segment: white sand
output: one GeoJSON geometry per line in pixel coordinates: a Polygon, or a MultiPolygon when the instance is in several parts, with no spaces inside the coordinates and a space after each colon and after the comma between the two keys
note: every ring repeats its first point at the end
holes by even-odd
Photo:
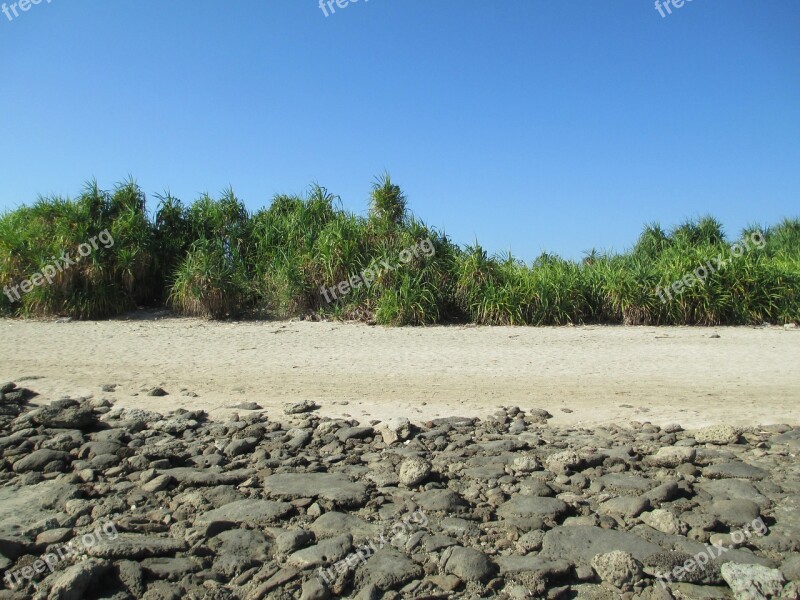
{"type": "Polygon", "coordinates": [[[636,420],[664,424],[677,422],[689,428],[720,422],[742,425],[800,422],[800,331],[780,328],[691,328],[617,327],[513,328],[444,327],[391,329],[357,324],[293,322],[214,323],[191,319],[168,319],[62,323],[0,320],[0,380],[18,381],[24,376],[41,376],[21,383],[41,394],[34,402],[44,402],[68,395],[107,397],[119,405],[166,411],[177,407],[206,409],[213,417],[227,416],[231,405],[254,400],[277,417],[284,402],[313,399],[322,405],[321,415],[355,417],[363,422],[401,414],[417,422],[440,416],[485,416],[501,405],[545,408],[555,416],[551,424],[588,425],[636,420]],[[171,395],[160,398],[147,397],[141,390],[162,385],[171,395]],[[120,384],[114,393],[100,392],[103,383],[120,384]],[[196,398],[180,395],[183,388],[198,393],[196,398]]]}

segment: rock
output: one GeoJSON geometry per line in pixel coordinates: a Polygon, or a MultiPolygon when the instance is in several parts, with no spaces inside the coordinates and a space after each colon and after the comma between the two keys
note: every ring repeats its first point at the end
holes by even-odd
{"type": "Polygon", "coordinates": [[[232,409],[251,411],[256,411],[264,409],[262,406],[255,402],[245,402],[229,407],[232,409]]]}
{"type": "Polygon", "coordinates": [[[331,597],[330,592],[326,586],[317,578],[313,577],[305,582],[302,587],[300,600],[327,600],[331,597]]]}
{"type": "Polygon", "coordinates": [[[422,458],[416,457],[409,457],[402,462],[400,466],[399,476],[401,484],[407,487],[415,487],[425,481],[431,473],[432,469],[431,463],[422,458]]]}
{"type": "Polygon", "coordinates": [[[640,519],[647,525],[663,533],[670,535],[685,535],[687,531],[687,526],[678,519],[672,512],[662,509],[656,509],[650,512],[646,512],[640,515],[640,519]]]}
{"type": "Polygon", "coordinates": [[[538,579],[563,578],[570,574],[572,566],[568,561],[558,559],[554,560],[548,560],[539,556],[530,555],[526,556],[519,556],[512,555],[508,556],[501,556],[496,559],[500,576],[524,574],[528,576],[532,576],[538,579]]]}
{"type": "Polygon", "coordinates": [[[547,411],[543,409],[535,408],[526,410],[526,414],[532,421],[537,423],[546,424],[547,420],[552,419],[553,415],[547,411]]]}
{"type": "Polygon", "coordinates": [[[152,578],[157,579],[165,579],[169,581],[178,581],[190,574],[200,570],[201,566],[198,562],[189,558],[182,557],[178,558],[151,558],[145,559],[141,562],[142,570],[152,578]]]}
{"type": "Polygon", "coordinates": [[[472,581],[486,581],[493,575],[496,569],[485,554],[473,548],[468,548],[457,546],[446,549],[441,557],[444,564],[444,572],[447,574],[453,574],[463,580],[472,581]]]}
{"type": "Polygon", "coordinates": [[[154,397],[162,397],[168,395],[168,391],[167,393],[163,388],[159,387],[154,387],[147,392],[147,396],[154,397]]]}
{"type": "Polygon", "coordinates": [[[389,419],[378,426],[377,430],[381,434],[385,444],[390,445],[400,441],[408,440],[412,434],[412,427],[409,419],[402,417],[397,417],[389,419]]]}
{"type": "Polygon", "coordinates": [[[582,525],[557,527],[545,533],[541,555],[553,559],[562,558],[577,564],[589,565],[596,554],[604,554],[617,550],[629,553],[640,562],[644,562],[647,557],[662,551],[661,547],[646,540],[630,532],[617,531],[582,525]]]}
{"type": "Polygon", "coordinates": [[[557,474],[568,474],[579,467],[582,461],[577,452],[569,450],[565,450],[553,454],[548,457],[545,462],[547,469],[557,474]]]}
{"type": "Polygon", "coordinates": [[[537,457],[532,455],[515,456],[512,466],[514,470],[523,473],[528,473],[541,470],[542,466],[537,457]]]}
{"type": "Polygon", "coordinates": [[[779,598],[782,593],[785,581],[782,572],[776,569],[771,569],[758,565],[745,565],[733,563],[724,563],[721,568],[721,575],[732,591],[736,600],[764,600],[768,598],[779,598]]]}
{"type": "Polygon", "coordinates": [[[315,535],[317,539],[321,539],[333,537],[346,533],[351,534],[355,542],[364,541],[377,536],[379,532],[378,527],[355,515],[333,511],[324,514],[318,518],[311,524],[310,529],[315,535]]]}
{"type": "Polygon", "coordinates": [[[350,508],[363,506],[368,501],[368,492],[365,484],[353,482],[344,475],[331,473],[286,473],[268,476],[264,482],[264,487],[268,494],[275,497],[292,499],[305,497],[310,498],[319,498],[329,501],[337,506],[350,508]]]}
{"type": "Polygon", "coordinates": [[[781,565],[780,569],[784,575],[788,580],[800,583],[800,554],[795,554],[785,559],[781,565]]]}
{"type": "Polygon", "coordinates": [[[718,585],[723,582],[718,564],[705,552],[694,555],[679,551],[658,552],[646,558],[644,562],[645,571],[653,575],[662,582],[681,582],[693,584],[718,585]]]}
{"type": "Polygon", "coordinates": [[[352,542],[352,536],[348,534],[344,534],[335,538],[323,541],[313,546],[297,551],[290,555],[286,560],[287,565],[302,569],[306,569],[329,565],[344,559],[353,547],[352,542]]]}
{"type": "Polygon", "coordinates": [[[600,477],[598,481],[603,484],[608,491],[620,494],[625,494],[632,495],[643,494],[653,489],[656,485],[653,480],[637,475],[626,473],[610,473],[600,477]]]}
{"type": "Polygon", "coordinates": [[[285,404],[283,409],[285,414],[290,415],[299,414],[316,410],[320,408],[320,406],[314,402],[309,400],[305,400],[298,403],[293,403],[285,404]]]}
{"type": "Polygon", "coordinates": [[[346,427],[339,429],[336,433],[336,437],[343,443],[351,439],[362,439],[374,435],[375,430],[371,427],[356,426],[358,427],[346,427]]]}
{"type": "Polygon", "coordinates": [[[710,504],[707,509],[710,514],[716,517],[722,522],[731,527],[743,527],[752,523],[761,516],[758,505],[751,501],[747,500],[716,500],[710,504]]]}
{"type": "Polygon", "coordinates": [[[631,518],[636,517],[650,508],[650,503],[648,499],[642,496],[619,496],[610,499],[600,505],[599,510],[600,514],[616,514],[631,518]]]}
{"type": "Polygon", "coordinates": [[[769,473],[765,470],[760,468],[743,462],[735,461],[720,463],[706,467],[703,471],[704,476],[711,479],[744,479],[760,481],[764,479],[769,473]]]}
{"type": "Polygon", "coordinates": [[[529,495],[516,495],[499,507],[497,511],[498,516],[508,519],[526,519],[537,518],[555,521],[566,513],[568,509],[567,504],[561,500],[556,498],[541,497],[529,495]]]}
{"type": "Polygon", "coordinates": [[[31,471],[43,471],[47,469],[51,472],[64,470],[69,459],[69,455],[64,452],[45,449],[39,449],[20,459],[12,465],[13,470],[18,473],[23,473],[31,471]]]}
{"type": "Polygon", "coordinates": [[[414,497],[416,504],[424,511],[455,512],[467,506],[466,502],[459,496],[450,490],[432,489],[417,493],[414,497]]]}
{"type": "Polygon", "coordinates": [[[314,539],[314,534],[309,531],[302,529],[285,531],[275,536],[275,550],[277,554],[283,555],[290,554],[310,544],[314,539]]]}
{"type": "Polygon", "coordinates": [[[359,571],[359,585],[373,585],[383,591],[396,589],[412,580],[421,578],[423,574],[422,568],[401,552],[391,547],[379,549],[370,557],[359,571]]]}
{"type": "Polygon", "coordinates": [[[710,426],[697,431],[694,436],[695,440],[699,443],[706,443],[718,445],[736,444],[739,439],[739,432],[732,426],[723,424],[710,426]]]}
{"type": "Polygon", "coordinates": [[[55,429],[71,429],[84,430],[93,426],[96,422],[97,418],[93,410],[89,406],[70,405],[64,408],[54,403],[52,405],[43,407],[29,414],[32,421],[38,425],[55,429]]]}
{"type": "Polygon", "coordinates": [[[643,572],[641,563],[630,554],[622,551],[612,551],[612,552],[596,555],[591,561],[591,565],[603,582],[607,582],[617,588],[622,589],[631,586],[641,580],[643,572]]]}
{"type": "Polygon", "coordinates": [[[257,446],[258,442],[257,438],[247,438],[245,439],[234,439],[224,448],[224,454],[229,457],[232,458],[246,454],[252,451],[257,446]]]}
{"type": "Polygon", "coordinates": [[[170,475],[165,474],[156,477],[141,486],[142,490],[149,493],[154,493],[166,490],[171,485],[174,483],[175,479],[170,475]]]}
{"type": "Polygon", "coordinates": [[[114,560],[123,559],[137,560],[152,557],[166,556],[185,550],[185,544],[182,540],[132,533],[121,533],[112,539],[103,537],[93,545],[85,547],[87,554],[94,557],[114,560]]]}
{"type": "Polygon", "coordinates": [[[645,457],[645,461],[657,467],[670,468],[675,468],[684,463],[691,463],[695,460],[696,452],[694,448],[669,446],[660,448],[654,455],[645,457]]]}
{"type": "Polygon", "coordinates": [[[210,541],[209,545],[215,556],[212,567],[212,571],[227,579],[235,577],[254,567],[264,564],[272,558],[273,552],[271,541],[258,529],[232,529],[223,532],[216,536],[210,541]]]}
{"type": "Polygon", "coordinates": [[[197,469],[186,467],[179,467],[177,468],[167,469],[161,474],[172,476],[178,483],[190,486],[207,486],[212,487],[237,484],[244,481],[252,476],[254,472],[246,469],[225,471],[214,469],[197,469]]]}
{"type": "Polygon", "coordinates": [[[94,559],[88,559],[68,568],[64,571],[54,575],[47,600],[83,600],[87,595],[89,589],[98,586],[100,578],[112,568],[109,561],[94,559]]]}
{"type": "Polygon", "coordinates": [[[254,526],[262,526],[282,518],[294,510],[292,505],[284,502],[250,499],[232,502],[218,508],[206,512],[196,518],[194,523],[195,527],[203,527],[214,526],[214,530],[219,531],[224,528],[235,525],[246,524],[254,526]]]}

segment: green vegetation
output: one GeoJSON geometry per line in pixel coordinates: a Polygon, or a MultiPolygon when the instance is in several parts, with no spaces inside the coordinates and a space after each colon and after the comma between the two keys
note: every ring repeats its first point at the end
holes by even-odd
{"type": "Polygon", "coordinates": [[[544,253],[529,266],[510,256],[489,256],[478,244],[462,248],[409,214],[402,190],[386,174],[373,184],[368,218],[344,212],[337,197],[315,185],[306,197],[276,196],[270,207],[251,214],[230,189],[217,200],[205,195],[188,207],[169,194],[161,195],[154,215],[147,214],[144,194],[131,179],[107,193],[91,182],[76,200],[48,197],[0,216],[0,286],[11,288],[38,273],[106,229],[114,239],[113,246],[100,248],[14,300],[0,294],[0,314],[27,317],[69,316],[86,319],[110,317],[140,306],[168,306],[181,314],[210,318],[303,316],[371,321],[389,325],[418,325],[447,322],[467,322],[496,325],[560,325],[587,322],[637,324],[753,324],[800,322],[800,219],[787,219],[774,227],[749,228],[736,240],[726,238],[720,224],[711,217],[685,223],[667,233],[656,224],[647,226],[632,250],[615,256],[592,251],[580,263],[544,253]],[[375,270],[373,284],[357,286],[326,301],[321,289],[337,285],[385,260],[393,267],[375,270]],[[728,262],[679,292],[672,285],[718,257],[728,262]],[[430,240],[432,252],[407,254],[405,262],[397,260],[403,251],[418,246],[422,240],[430,240]],[[734,258],[730,247],[738,240],[747,241],[748,247],[734,258]]]}

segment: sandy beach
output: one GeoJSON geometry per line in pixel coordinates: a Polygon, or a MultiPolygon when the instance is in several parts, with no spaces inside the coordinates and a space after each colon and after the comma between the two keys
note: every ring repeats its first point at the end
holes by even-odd
{"type": "Polygon", "coordinates": [[[724,421],[736,425],[800,422],[800,332],[777,327],[701,328],[610,327],[596,326],[553,328],[462,327],[386,328],[347,323],[277,322],[210,322],[145,314],[126,319],[96,322],[62,322],[0,321],[3,343],[0,347],[0,379],[21,382],[39,393],[38,404],[65,396],[106,397],[119,406],[167,410],[181,407],[207,410],[213,418],[226,418],[240,402],[256,402],[271,414],[280,414],[283,403],[309,399],[321,404],[321,415],[352,417],[366,422],[400,415],[419,422],[439,416],[486,416],[502,406],[546,409],[554,415],[553,424],[582,426],[639,421],[667,424],[676,422],[690,429],[724,421]],[[146,392],[159,385],[170,395],[150,398],[146,392]],[[102,384],[118,384],[114,393],[101,392],[102,384]]]}

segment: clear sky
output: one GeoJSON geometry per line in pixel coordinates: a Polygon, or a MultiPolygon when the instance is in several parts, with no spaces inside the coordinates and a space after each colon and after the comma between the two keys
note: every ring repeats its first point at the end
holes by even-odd
{"type": "Polygon", "coordinates": [[[230,184],[251,210],[268,204],[275,193],[302,193],[315,181],[341,196],[346,209],[365,214],[371,181],[386,169],[406,192],[413,212],[463,245],[476,239],[492,252],[510,251],[529,261],[545,250],[578,259],[590,247],[619,250],[630,247],[647,221],[672,226],[687,217],[714,214],[733,235],[748,223],[768,223],[800,214],[800,8],[798,0],[693,0],[662,18],[651,0],[360,0],[326,17],[316,0],[51,0],[0,16],[0,208],[7,209],[51,193],[74,196],[92,176],[106,189],[132,174],[150,198],[167,188],[187,203],[206,191],[215,195],[230,184]]]}

